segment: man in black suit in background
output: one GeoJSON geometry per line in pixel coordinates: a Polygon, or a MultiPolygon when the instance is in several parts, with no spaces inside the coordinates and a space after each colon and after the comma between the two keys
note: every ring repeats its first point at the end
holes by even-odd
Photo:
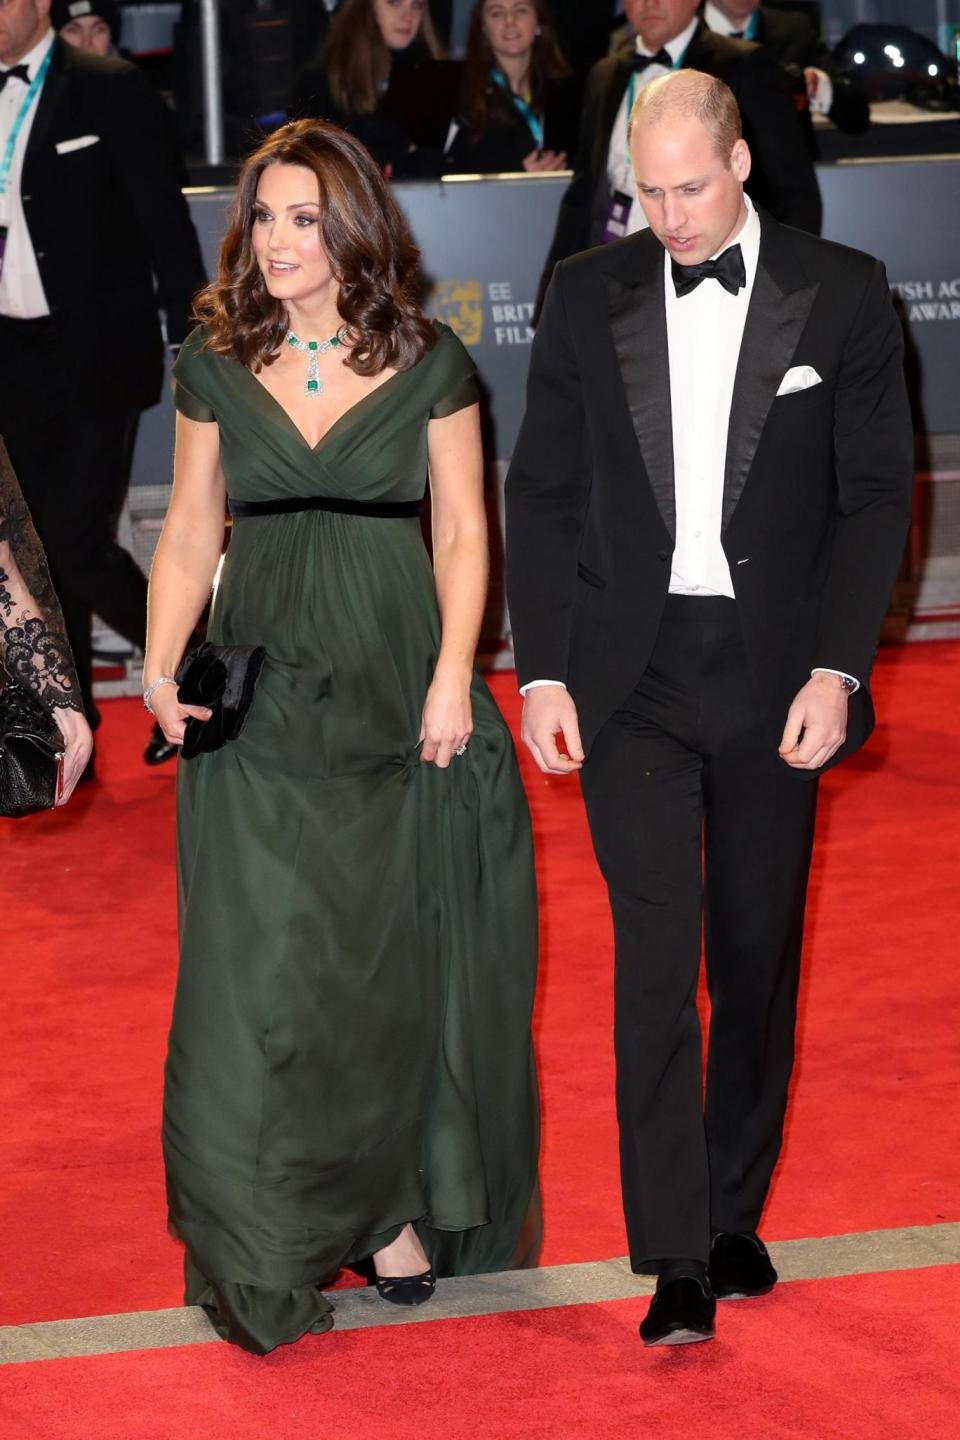
{"type": "Polygon", "coordinates": [[[97,723],[91,684],[91,611],[134,645],[144,646],[147,582],[132,557],[115,542],[115,525],[125,496],[139,413],[160,398],[165,361],[158,305],[165,311],[167,344],[176,347],[186,337],[193,294],[204,280],[199,244],[181,190],[181,171],[166,108],[146,78],[128,62],[88,54],[55,37],[49,25],[50,0],[8,0],[0,9],[0,156],[7,158],[0,209],[5,245],[0,282],[0,428],[49,559],[74,651],[88,718],[97,723]]]}
{"type": "Polygon", "coordinates": [[[797,11],[787,11],[756,3],[752,0],[707,0],[703,12],[704,21],[714,33],[761,44],[778,63],[803,76],[810,113],[825,115],[840,129],[850,133],[860,133],[868,127],[870,118],[866,92],[857,79],[844,73],[835,62],[829,49],[815,28],[812,17],[797,11]]]}
{"type": "Polygon", "coordinates": [[[615,1038],[623,1195],[632,1267],[658,1276],[658,1290],[640,1330],[647,1345],[707,1339],[713,1335],[715,1299],[763,1294],[777,1279],[757,1230],[780,1145],[792,1059],[803,918],[819,772],[862,745],[874,726],[868,678],[909,523],[913,443],[902,365],[903,339],[881,263],[782,225],[744,198],[751,159],[731,91],[714,77],[684,70],[655,82],[637,101],[631,147],[638,192],[650,229],[564,261],[555,270],[532,351],[527,408],[506,485],[508,598],[524,707],[522,735],[541,769],[558,775],[579,771],[595,850],[610,893],[616,943],[615,1038]],[[711,1009],[704,1111],[697,999],[702,912],[711,1009]]]}
{"type": "Polygon", "coordinates": [[[588,78],[579,148],[574,164],[574,177],[561,204],[554,237],[541,286],[541,296],[554,265],[563,257],[635,231],[646,223],[635,198],[626,135],[630,104],[646,84],[676,68],[690,68],[721,77],[735,95],[754,160],[749,193],[779,220],[818,234],[822,215],[821,200],[809,150],[782,71],[763,50],[747,42],[714,35],[697,15],[699,0],[625,0],[626,15],[637,34],[636,42],[597,63],[588,78]]]}

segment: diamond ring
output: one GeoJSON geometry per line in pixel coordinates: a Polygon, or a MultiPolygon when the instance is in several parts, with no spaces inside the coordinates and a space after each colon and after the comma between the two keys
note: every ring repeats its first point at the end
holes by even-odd
{"type": "Polygon", "coordinates": [[[463,756],[466,752],[467,748],[467,744],[465,743],[459,747],[455,749],[454,754],[457,756],[463,756]]]}

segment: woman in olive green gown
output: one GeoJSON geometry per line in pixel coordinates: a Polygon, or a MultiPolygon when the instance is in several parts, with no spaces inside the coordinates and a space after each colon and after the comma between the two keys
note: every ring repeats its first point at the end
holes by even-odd
{"type": "MultiPolygon", "coordinates": [[[[208,321],[193,332],[175,364],[178,459],[173,502],[154,565],[145,684],[164,733],[179,742],[190,707],[180,705],[171,677],[211,580],[225,489],[235,521],[208,628],[212,643],[264,646],[267,660],[239,739],[179,765],[177,818],[181,956],[166,1072],[163,1134],[171,1221],[186,1247],[187,1303],[204,1305],[220,1333],[258,1354],[334,1323],[321,1287],[342,1265],[393,1254],[409,1233],[436,1275],[468,1274],[534,1263],[539,1240],[538,1117],[530,1032],[536,956],[536,909],[529,819],[510,736],[471,660],[483,591],[477,563],[437,559],[435,582],[416,515],[430,465],[435,515],[474,514],[482,503],[469,486],[453,501],[449,441],[475,422],[475,368],[452,331],[423,319],[411,298],[415,252],[379,174],[356,141],[319,122],[299,122],[268,140],[246,164],[216,283],[200,299],[208,321]],[[303,356],[284,328],[310,315],[308,229],[312,214],[345,323],[335,342],[303,356]],[[247,285],[247,304],[275,317],[267,370],[248,360],[265,331],[238,323],[238,286],[247,285]],[[439,663],[469,635],[462,699],[442,701],[439,663]],[[319,381],[305,399],[283,403],[293,376],[300,396],[306,374],[319,381]],[[310,416],[339,413],[313,444],[310,416]],[[295,188],[313,175],[312,210],[295,188]],[[236,336],[233,351],[215,348],[223,333],[236,336]]],[[[478,455],[467,453],[462,470],[479,476],[478,455]]]]}

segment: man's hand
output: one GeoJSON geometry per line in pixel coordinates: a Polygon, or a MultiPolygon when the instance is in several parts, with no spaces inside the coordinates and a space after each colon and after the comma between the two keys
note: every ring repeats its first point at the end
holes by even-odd
{"type": "Polygon", "coordinates": [[[780,756],[790,767],[812,771],[823,767],[846,738],[848,696],[837,675],[829,673],[816,673],[800,691],[790,708],[779,749],[780,756]]]}
{"type": "Polygon", "coordinates": [[[527,692],[524,701],[521,729],[521,736],[542,772],[555,774],[568,774],[581,769],[584,759],[575,704],[569,693],[563,686],[552,684],[537,687],[527,692]],[[567,754],[562,754],[557,745],[557,735],[562,735],[567,754]]]}

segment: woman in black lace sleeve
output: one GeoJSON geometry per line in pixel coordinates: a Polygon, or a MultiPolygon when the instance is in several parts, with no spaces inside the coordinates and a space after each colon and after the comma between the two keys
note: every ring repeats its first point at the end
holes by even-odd
{"type": "Polygon", "coordinates": [[[62,614],[51,584],[45,557],[3,444],[0,439],[0,670],[29,690],[53,714],[65,739],[64,784],[60,804],[67,802],[92,752],[92,734],[84,716],[76,669],[66,636],[62,614]]]}

